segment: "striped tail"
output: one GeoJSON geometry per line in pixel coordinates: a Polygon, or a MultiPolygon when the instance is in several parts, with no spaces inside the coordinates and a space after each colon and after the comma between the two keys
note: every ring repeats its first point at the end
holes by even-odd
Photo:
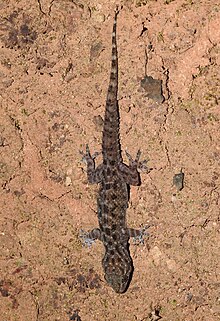
{"type": "Polygon", "coordinates": [[[120,140],[119,133],[119,111],[117,98],[118,90],[118,62],[117,43],[116,36],[117,16],[119,12],[118,8],[116,8],[113,26],[112,39],[112,52],[111,67],[111,71],[109,85],[107,94],[105,114],[102,144],[103,160],[112,161],[112,163],[117,162],[121,160],[120,140]]]}
{"type": "Polygon", "coordinates": [[[107,96],[107,103],[111,104],[112,103],[117,99],[118,85],[118,62],[117,43],[116,35],[117,21],[117,16],[119,12],[118,9],[116,9],[115,14],[113,26],[112,37],[112,47],[111,66],[111,70],[110,79],[107,96]]]}

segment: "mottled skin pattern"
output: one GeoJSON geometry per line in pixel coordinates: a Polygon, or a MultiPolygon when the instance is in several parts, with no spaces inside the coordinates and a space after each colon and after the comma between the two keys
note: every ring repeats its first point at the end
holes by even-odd
{"type": "Polygon", "coordinates": [[[100,187],[97,201],[98,207],[98,212],[99,228],[94,229],[87,235],[94,239],[98,239],[103,242],[105,249],[105,254],[102,263],[106,281],[117,293],[121,293],[125,292],[129,285],[133,271],[133,265],[129,250],[129,237],[140,235],[141,231],[126,228],[126,211],[128,207],[128,185],[140,185],[140,176],[137,169],[142,166],[144,162],[139,162],[140,154],[139,150],[134,161],[128,153],[127,154],[129,161],[129,166],[123,163],[121,153],[119,133],[119,110],[117,97],[118,87],[118,61],[116,37],[116,23],[118,12],[118,8],[115,13],[112,37],[112,56],[110,80],[107,94],[102,141],[102,149],[103,163],[95,169],[95,158],[97,154],[91,156],[88,145],[83,158],[87,164],[87,174],[89,183],[99,183],[100,187]]]}

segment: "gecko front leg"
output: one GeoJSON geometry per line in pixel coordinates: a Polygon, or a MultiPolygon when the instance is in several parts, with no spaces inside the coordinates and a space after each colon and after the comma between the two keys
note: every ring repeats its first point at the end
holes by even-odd
{"type": "Polygon", "coordinates": [[[97,152],[92,155],[91,155],[88,144],[86,144],[86,152],[80,151],[80,154],[83,156],[81,160],[87,164],[87,176],[89,184],[93,184],[101,182],[103,170],[103,166],[101,163],[96,169],[95,166],[95,158],[101,153],[97,152]]]}
{"type": "Polygon", "coordinates": [[[137,186],[141,184],[140,175],[138,171],[139,170],[144,170],[149,171],[149,170],[146,165],[146,164],[148,160],[146,160],[140,161],[140,158],[141,152],[139,149],[136,156],[134,160],[126,150],[126,155],[128,158],[129,162],[129,166],[123,163],[121,163],[119,164],[119,168],[120,174],[128,185],[132,185],[137,186]]]}

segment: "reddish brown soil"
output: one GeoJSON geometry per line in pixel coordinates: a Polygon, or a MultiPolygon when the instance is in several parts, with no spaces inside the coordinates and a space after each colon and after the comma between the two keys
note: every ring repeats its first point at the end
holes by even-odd
{"type": "Polygon", "coordinates": [[[0,118],[0,175],[2,187],[0,197],[0,321],[53,321],[57,320],[108,321],[118,320],[133,321],[156,320],[173,321],[209,321],[220,320],[220,139],[220,81],[219,76],[220,54],[220,5],[218,0],[191,1],[187,0],[124,1],[124,6],[118,18],[118,37],[120,76],[119,93],[121,116],[121,141],[123,150],[127,149],[133,155],[141,148],[143,158],[149,158],[150,174],[142,173],[142,186],[131,188],[131,198],[128,214],[128,226],[137,227],[149,225],[149,239],[142,245],[130,244],[135,270],[129,289],[124,295],[118,295],[105,283],[101,266],[103,247],[99,241],[90,248],[82,247],[78,236],[80,229],[86,230],[97,226],[96,203],[97,186],[87,186],[85,168],[79,152],[88,142],[92,151],[100,151],[101,133],[100,120],[103,116],[110,64],[112,22],[115,4],[105,0],[99,3],[95,1],[45,0],[0,1],[0,39],[1,43],[0,66],[1,107],[0,118]],[[163,81],[163,94],[166,100],[161,104],[147,98],[140,82],[146,74],[163,81]],[[178,192],[173,184],[173,176],[182,170],[185,175],[184,189],[178,192]]]}

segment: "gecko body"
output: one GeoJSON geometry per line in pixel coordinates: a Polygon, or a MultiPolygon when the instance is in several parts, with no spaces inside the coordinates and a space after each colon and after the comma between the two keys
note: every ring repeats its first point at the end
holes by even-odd
{"type": "Polygon", "coordinates": [[[88,234],[90,238],[102,240],[105,249],[105,253],[102,262],[106,282],[118,293],[124,293],[127,289],[131,280],[133,272],[133,264],[129,249],[129,238],[141,235],[142,231],[127,228],[126,223],[126,211],[128,207],[129,194],[128,189],[128,185],[140,185],[140,176],[138,170],[147,161],[139,162],[140,152],[139,150],[134,161],[131,156],[127,153],[129,161],[129,166],[123,163],[121,152],[119,131],[120,121],[117,93],[118,95],[118,59],[116,35],[116,30],[118,11],[116,8],[113,26],[112,39],[112,53],[110,78],[106,102],[102,142],[102,152],[103,162],[95,169],[95,157],[91,156],[88,145],[84,157],[87,164],[87,174],[89,183],[99,183],[100,185],[97,201],[99,228],[95,228],[88,234]]]}

